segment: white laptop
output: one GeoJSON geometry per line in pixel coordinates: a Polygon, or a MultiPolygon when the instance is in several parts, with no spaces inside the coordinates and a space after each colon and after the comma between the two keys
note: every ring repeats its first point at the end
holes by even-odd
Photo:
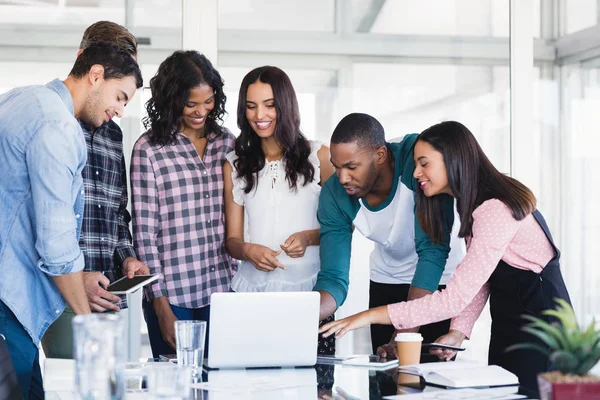
{"type": "Polygon", "coordinates": [[[271,292],[269,293],[212,293],[211,298],[210,323],[209,328],[210,332],[208,368],[234,368],[290,366],[311,366],[316,364],[320,302],[319,292],[271,292]]]}

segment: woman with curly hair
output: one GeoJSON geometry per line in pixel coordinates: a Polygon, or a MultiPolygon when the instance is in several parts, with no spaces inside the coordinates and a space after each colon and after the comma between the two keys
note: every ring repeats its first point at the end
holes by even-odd
{"type": "MultiPolygon", "coordinates": [[[[235,151],[228,154],[224,168],[225,180],[225,201],[227,236],[226,246],[233,257],[242,261],[237,274],[232,281],[232,289],[237,292],[312,291],[320,268],[319,253],[319,224],[317,220],[317,208],[321,186],[333,173],[328,147],[318,142],[311,142],[300,132],[300,118],[296,94],[288,76],[281,69],[270,66],[255,68],[244,77],[240,88],[237,112],[238,127],[242,130],[235,144],[235,151]]],[[[320,341],[319,353],[334,354],[333,339],[320,341]]]]}
{"type": "Polygon", "coordinates": [[[134,247],[139,257],[150,269],[153,274],[161,273],[161,278],[145,288],[144,310],[153,356],[173,353],[175,348],[174,320],[209,320],[210,296],[213,292],[229,291],[233,264],[225,248],[223,189],[223,165],[226,154],[232,150],[235,137],[222,126],[226,98],[221,77],[206,57],[195,51],[176,51],[160,65],[157,73],[150,81],[152,97],[145,105],[149,116],[143,120],[147,130],[137,141],[133,150],[131,166],[134,247]]]}

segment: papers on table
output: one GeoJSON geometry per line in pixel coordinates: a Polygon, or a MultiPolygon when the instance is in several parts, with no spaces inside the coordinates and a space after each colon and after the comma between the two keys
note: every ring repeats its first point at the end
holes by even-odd
{"type": "Polygon", "coordinates": [[[445,363],[436,363],[418,364],[400,367],[399,371],[411,374],[422,376],[426,383],[448,387],[457,388],[480,387],[515,385],[519,385],[518,378],[514,374],[496,365],[481,365],[476,363],[458,362],[447,362],[445,363]]]}
{"type": "Polygon", "coordinates": [[[329,365],[340,364],[345,366],[366,367],[370,369],[384,370],[394,368],[398,366],[398,359],[390,359],[380,358],[379,356],[370,354],[360,354],[358,355],[353,355],[342,357],[327,355],[321,355],[317,356],[317,363],[323,365],[329,365]]]}
{"type": "Polygon", "coordinates": [[[367,367],[371,369],[389,369],[394,368],[398,366],[398,360],[396,359],[388,360],[390,359],[381,358],[376,355],[359,355],[361,356],[356,356],[343,361],[342,360],[342,365],[349,366],[354,366],[367,367]]]}
{"type": "Polygon", "coordinates": [[[472,388],[434,391],[420,393],[389,396],[384,397],[384,399],[391,400],[501,400],[522,399],[527,397],[523,395],[517,394],[518,386],[510,386],[505,387],[482,389],[476,389],[472,388]]]}

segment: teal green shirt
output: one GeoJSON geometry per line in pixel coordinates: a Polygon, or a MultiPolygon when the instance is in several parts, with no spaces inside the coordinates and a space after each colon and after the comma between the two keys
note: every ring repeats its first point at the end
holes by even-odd
{"type": "MultiPolygon", "coordinates": [[[[426,233],[420,227],[415,212],[415,190],[417,183],[413,176],[414,168],[413,147],[418,135],[410,133],[400,143],[387,143],[388,150],[394,155],[394,175],[393,186],[387,199],[381,204],[372,208],[362,199],[349,195],[341,184],[337,175],[333,175],[323,186],[320,196],[317,216],[320,224],[320,255],[321,267],[314,289],[326,291],[334,297],[338,307],[342,305],[346,298],[348,289],[353,226],[376,244],[370,258],[371,280],[385,282],[410,283],[414,286],[432,291],[436,290],[443,274],[450,249],[450,228],[445,233],[441,244],[433,244],[426,233]]],[[[451,227],[454,220],[453,198],[444,194],[444,209],[451,227]]]]}

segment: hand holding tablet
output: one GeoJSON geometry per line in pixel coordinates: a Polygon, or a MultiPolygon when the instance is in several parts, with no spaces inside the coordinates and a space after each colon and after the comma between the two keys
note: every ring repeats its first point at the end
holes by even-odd
{"type": "Polygon", "coordinates": [[[114,294],[127,294],[132,293],[144,286],[158,279],[161,274],[154,274],[150,275],[137,275],[132,278],[124,277],[114,282],[108,286],[107,291],[108,291],[114,294]]]}

